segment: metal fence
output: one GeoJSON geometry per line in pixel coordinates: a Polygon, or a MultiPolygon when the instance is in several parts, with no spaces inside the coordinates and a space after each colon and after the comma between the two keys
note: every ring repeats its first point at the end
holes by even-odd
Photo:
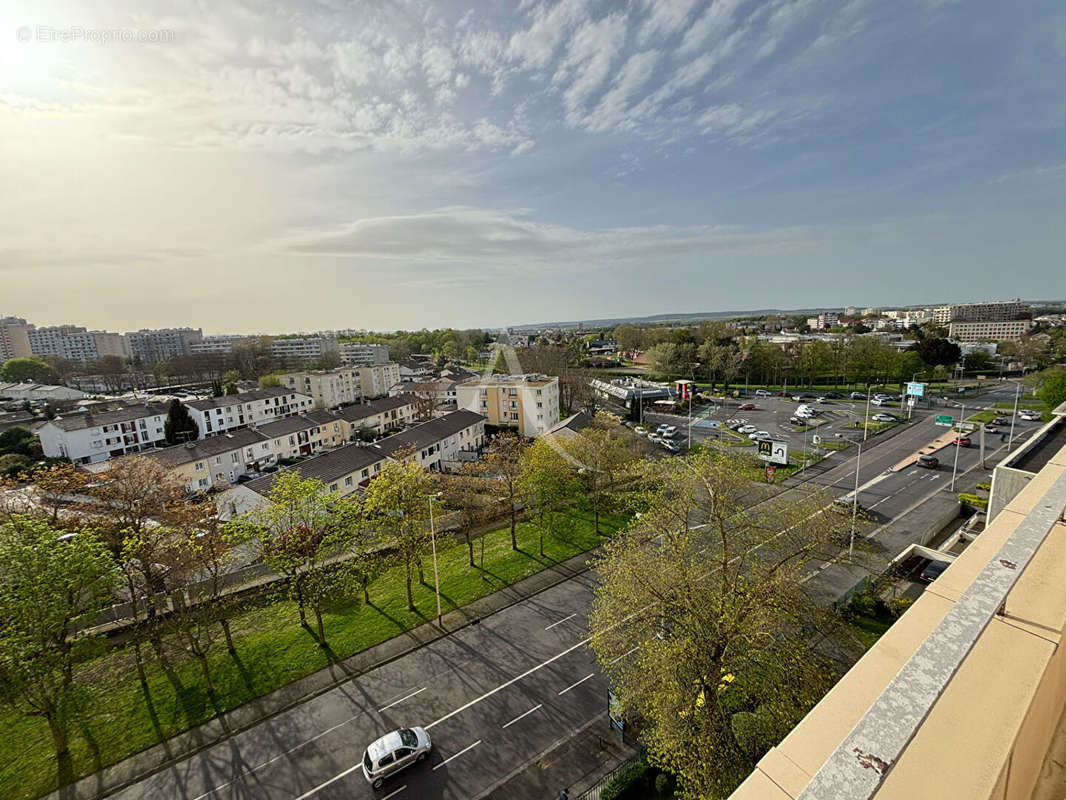
{"type": "Polygon", "coordinates": [[[600,800],[601,793],[614,777],[627,768],[641,760],[642,755],[637,755],[627,760],[622,762],[615,767],[608,773],[600,778],[593,786],[580,795],[579,800],[600,800]]]}

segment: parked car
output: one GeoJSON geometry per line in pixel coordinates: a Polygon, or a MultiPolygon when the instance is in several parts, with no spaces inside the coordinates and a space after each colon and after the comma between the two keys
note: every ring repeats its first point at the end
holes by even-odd
{"type": "Polygon", "coordinates": [[[829,398],[828,397],[823,395],[816,398],[816,402],[819,403],[823,403],[827,402],[829,398]]]}
{"type": "Polygon", "coordinates": [[[871,416],[872,421],[885,422],[890,422],[897,421],[897,419],[894,415],[885,413],[878,413],[871,416]]]}
{"type": "Polygon", "coordinates": [[[1000,416],[996,416],[992,421],[993,424],[998,425],[1009,425],[1011,420],[1008,418],[1000,416]]]}
{"type": "Polygon", "coordinates": [[[380,789],[386,777],[417,763],[425,761],[432,748],[431,737],[423,727],[400,729],[387,734],[372,742],[365,750],[362,761],[362,769],[364,776],[374,789],[380,789]]]}
{"type": "Polygon", "coordinates": [[[929,469],[936,469],[939,465],[939,460],[937,457],[930,455],[920,455],[917,460],[917,466],[929,469]]]}
{"type": "Polygon", "coordinates": [[[876,397],[871,400],[871,404],[877,406],[884,406],[887,402],[887,398],[876,397]]]}
{"type": "Polygon", "coordinates": [[[834,391],[830,391],[825,393],[824,397],[831,399],[841,399],[842,395],[834,391]]]}
{"type": "Polygon", "coordinates": [[[664,441],[660,435],[656,433],[649,433],[647,438],[652,442],[656,444],[660,444],[664,441]]]}
{"type": "Polygon", "coordinates": [[[987,433],[994,434],[999,433],[999,429],[991,424],[986,424],[984,427],[984,431],[987,433]]]}
{"type": "Polygon", "coordinates": [[[646,435],[649,431],[644,427],[639,425],[634,428],[635,433],[642,435],[646,435]]]}
{"type": "Polygon", "coordinates": [[[806,393],[794,394],[791,399],[798,402],[802,402],[804,400],[813,398],[813,395],[806,393]]]}
{"type": "Polygon", "coordinates": [[[662,431],[660,435],[662,439],[667,440],[672,439],[676,434],[676,430],[666,429],[668,430],[662,431]]]}
{"type": "Polygon", "coordinates": [[[1019,416],[1022,420],[1027,421],[1038,421],[1042,418],[1039,412],[1027,410],[1019,411],[1019,416]]]}
{"type": "Polygon", "coordinates": [[[854,391],[850,393],[850,398],[854,400],[866,400],[866,395],[861,392],[854,391]]]}
{"type": "Polygon", "coordinates": [[[757,430],[756,426],[748,424],[750,425],[744,425],[737,429],[737,432],[745,435],[753,433],[757,430]]]}
{"type": "Polygon", "coordinates": [[[956,437],[954,443],[959,446],[968,447],[972,446],[972,440],[968,437],[962,436],[964,437],[956,437]]]}
{"type": "Polygon", "coordinates": [[[764,430],[760,430],[749,434],[748,438],[752,440],[763,439],[770,439],[770,433],[764,430]]]}
{"type": "Polygon", "coordinates": [[[759,389],[755,391],[755,397],[770,397],[773,395],[770,391],[763,389],[759,389]]]}
{"type": "Polygon", "coordinates": [[[756,406],[752,403],[744,403],[738,407],[738,410],[755,410],[756,406]]]}
{"type": "Polygon", "coordinates": [[[789,423],[793,425],[800,426],[806,425],[808,420],[798,417],[794,416],[789,418],[789,423]]]}
{"type": "Polygon", "coordinates": [[[940,561],[930,561],[920,573],[919,578],[924,581],[930,583],[940,576],[950,565],[948,562],[940,561]]]}
{"type": "Polygon", "coordinates": [[[670,441],[664,441],[662,446],[669,451],[673,453],[679,452],[681,448],[676,444],[670,441]]]}

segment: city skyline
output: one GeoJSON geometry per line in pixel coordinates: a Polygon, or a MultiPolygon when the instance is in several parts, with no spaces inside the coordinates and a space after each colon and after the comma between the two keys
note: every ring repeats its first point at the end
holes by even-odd
{"type": "Polygon", "coordinates": [[[236,5],[207,17],[192,7],[114,3],[91,18],[70,3],[12,4],[3,16],[0,61],[5,66],[0,132],[6,144],[0,175],[9,187],[2,204],[4,310],[46,324],[70,322],[114,331],[193,324],[211,332],[262,332],[268,313],[283,315],[270,329],[473,327],[749,308],[911,304],[913,299],[1066,295],[1061,259],[1066,146],[1062,137],[1066,14],[1056,3],[1038,2],[1024,16],[1001,4],[916,0],[886,8],[868,0],[834,4],[812,0],[599,3],[523,2],[513,12],[495,4],[397,3],[339,10],[285,6],[285,21],[236,5]]]}

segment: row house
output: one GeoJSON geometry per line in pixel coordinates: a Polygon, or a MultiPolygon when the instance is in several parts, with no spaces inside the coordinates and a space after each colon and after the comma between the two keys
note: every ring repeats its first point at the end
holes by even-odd
{"type": "Polygon", "coordinates": [[[191,416],[197,424],[200,437],[207,437],[261,423],[265,423],[296,414],[313,410],[313,401],[310,396],[282,387],[273,387],[236,394],[185,402],[191,416]]]}
{"type": "Polygon", "coordinates": [[[273,450],[271,441],[259,431],[246,429],[159,449],[144,454],[162,464],[192,492],[204,491],[213,488],[224,488],[236,483],[242,475],[257,472],[277,464],[277,458],[273,450]]]}
{"type": "Polygon", "coordinates": [[[358,369],[349,367],[330,370],[316,370],[287,373],[279,376],[280,383],[291,391],[299,392],[312,398],[315,409],[324,409],[333,408],[358,402],[362,397],[358,369]]]}
{"type": "Polygon", "coordinates": [[[485,444],[485,417],[469,410],[460,409],[369,445],[369,449],[375,450],[393,460],[413,461],[429,471],[446,471],[452,466],[462,461],[475,459],[485,444]]]}
{"type": "Polygon", "coordinates": [[[410,395],[399,395],[377,399],[346,407],[335,413],[346,426],[348,440],[355,440],[360,430],[372,432],[376,437],[404,427],[414,422],[415,410],[413,399],[410,395]]]}
{"type": "Polygon", "coordinates": [[[321,410],[305,413],[256,427],[256,432],[266,437],[271,443],[272,450],[278,459],[288,459],[315,454],[323,450],[338,447],[348,442],[347,428],[337,416],[328,411],[321,410]]]}
{"type": "Polygon", "coordinates": [[[76,464],[97,463],[111,458],[138,452],[159,446],[164,441],[164,424],[167,412],[164,407],[147,404],[138,404],[115,410],[99,412],[76,412],[57,416],[39,427],[37,431],[44,455],[53,458],[65,458],[76,464]]]}

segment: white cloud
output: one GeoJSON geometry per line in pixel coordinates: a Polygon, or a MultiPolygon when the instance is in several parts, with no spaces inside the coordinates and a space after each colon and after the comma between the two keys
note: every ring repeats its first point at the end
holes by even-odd
{"type": "Polygon", "coordinates": [[[607,78],[612,64],[622,51],[626,33],[627,20],[624,14],[614,13],[597,21],[589,22],[574,32],[568,47],[567,54],[553,78],[554,83],[570,82],[563,95],[567,113],[567,120],[572,124],[580,124],[582,107],[602,85],[607,78]]]}
{"type": "Polygon", "coordinates": [[[668,38],[682,29],[692,11],[698,4],[698,0],[645,0],[645,6],[650,9],[649,13],[642,24],[637,35],[638,41],[643,44],[653,39],[663,39],[668,38]]]}
{"type": "Polygon", "coordinates": [[[552,7],[536,6],[532,13],[533,21],[529,28],[514,33],[510,38],[507,50],[510,57],[529,69],[541,69],[547,66],[571,28],[586,17],[587,13],[583,0],[561,0],[552,7]]]}
{"type": "Polygon", "coordinates": [[[629,101],[650,79],[660,58],[660,53],[654,49],[632,55],[619,72],[614,84],[601,100],[598,106],[582,121],[585,128],[596,132],[606,130],[626,123],[629,101]]]}

